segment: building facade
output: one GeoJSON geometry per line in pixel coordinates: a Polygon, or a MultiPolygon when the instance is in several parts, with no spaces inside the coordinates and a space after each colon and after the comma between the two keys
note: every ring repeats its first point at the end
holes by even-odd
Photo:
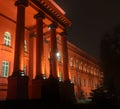
{"type": "Polygon", "coordinates": [[[0,59],[0,99],[7,99],[8,90],[8,78],[15,75],[19,75],[18,72],[20,73],[20,76],[25,76],[25,75],[29,77],[28,82],[28,97],[32,99],[34,94],[33,95],[33,90],[38,90],[34,84],[39,84],[32,80],[35,80],[41,78],[45,79],[49,78],[50,74],[50,59],[51,61],[52,76],[60,81],[58,82],[70,81],[74,86],[74,93],[77,98],[89,98],[91,90],[96,88],[100,84],[102,76],[99,65],[99,62],[77,47],[71,43],[66,40],[70,36],[66,34],[67,27],[71,26],[70,20],[65,16],[65,12],[52,0],[4,0],[0,2],[0,59]]]}

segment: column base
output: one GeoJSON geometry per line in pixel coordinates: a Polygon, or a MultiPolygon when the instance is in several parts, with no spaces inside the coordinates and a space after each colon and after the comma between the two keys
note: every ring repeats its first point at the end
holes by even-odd
{"type": "Polygon", "coordinates": [[[8,88],[7,99],[10,100],[19,99],[17,100],[21,99],[20,100],[28,99],[28,78],[29,80],[28,76],[25,76],[23,72],[19,71],[14,74],[13,72],[13,75],[9,77],[8,78],[8,88]]]}
{"type": "Polygon", "coordinates": [[[74,84],[71,83],[70,80],[66,80],[68,81],[61,82],[59,88],[60,86],[60,101],[63,103],[75,103],[76,101],[76,99],[74,93],[74,84]]]}
{"type": "Polygon", "coordinates": [[[42,88],[42,99],[46,102],[54,105],[54,104],[59,102],[59,82],[57,78],[54,78],[51,74],[50,77],[44,81],[44,84],[42,88]]]}
{"type": "Polygon", "coordinates": [[[41,99],[41,92],[43,84],[43,80],[44,82],[42,75],[38,75],[40,76],[36,76],[35,79],[32,80],[32,99],[41,99]]]}

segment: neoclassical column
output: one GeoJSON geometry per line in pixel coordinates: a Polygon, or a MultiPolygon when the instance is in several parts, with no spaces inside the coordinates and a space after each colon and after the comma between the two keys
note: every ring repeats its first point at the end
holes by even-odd
{"type": "Polygon", "coordinates": [[[56,55],[57,51],[57,46],[56,35],[56,31],[57,25],[55,23],[51,23],[53,24],[49,25],[50,31],[50,37],[51,43],[50,41],[51,47],[50,51],[51,55],[51,58],[50,56],[51,60],[51,63],[52,75],[54,78],[58,78],[57,73],[57,67],[56,69],[57,65],[56,66],[57,59],[56,55]]]}
{"type": "Polygon", "coordinates": [[[63,71],[64,77],[64,81],[68,81],[69,80],[68,67],[68,54],[67,41],[67,37],[66,39],[67,33],[65,31],[61,33],[60,32],[61,37],[62,47],[63,61],[63,71]]]}
{"type": "Polygon", "coordinates": [[[29,6],[28,5],[28,1],[26,0],[17,0],[15,3],[15,4],[17,7],[17,13],[16,28],[16,33],[15,44],[15,48],[14,61],[14,65],[13,74],[19,72],[23,72],[24,66],[24,35],[25,29],[24,31],[25,21],[25,7],[29,6]]]}
{"type": "Polygon", "coordinates": [[[61,96],[62,100],[66,102],[66,101],[69,102],[73,102],[76,98],[75,99],[74,88],[75,88],[73,83],[72,85],[69,79],[68,68],[68,52],[67,43],[67,39],[66,35],[67,37],[66,31],[62,31],[64,32],[60,33],[61,37],[62,52],[63,60],[63,67],[64,81],[62,85],[63,85],[61,88],[62,92],[61,96]]]}
{"type": "Polygon", "coordinates": [[[28,5],[28,1],[26,0],[17,0],[15,3],[15,4],[17,7],[17,12],[16,29],[16,34],[15,43],[14,60],[14,65],[13,72],[12,76],[9,76],[8,79],[8,84],[7,99],[27,99],[28,97],[28,77],[25,75],[23,69],[24,71],[24,35],[25,29],[24,31],[25,23],[25,7],[29,6],[28,5]]]}
{"type": "Polygon", "coordinates": [[[43,40],[43,20],[45,17],[45,15],[41,12],[39,12],[39,13],[34,16],[34,17],[36,20],[36,78],[42,78],[42,74],[44,73],[44,55],[43,40]]]}

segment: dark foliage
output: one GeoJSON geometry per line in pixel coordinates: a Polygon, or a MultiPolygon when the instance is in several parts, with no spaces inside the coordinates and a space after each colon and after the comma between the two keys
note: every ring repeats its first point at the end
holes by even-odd
{"type": "Polygon", "coordinates": [[[104,75],[104,86],[109,90],[114,93],[118,95],[120,92],[120,84],[117,83],[120,83],[120,67],[119,69],[120,65],[120,25],[118,25],[111,34],[107,34],[104,36],[102,41],[101,42],[101,58],[102,68],[104,75]]]}
{"type": "Polygon", "coordinates": [[[100,54],[101,56],[101,63],[103,74],[104,74],[103,85],[102,85],[96,89],[92,91],[91,96],[93,103],[99,106],[115,108],[120,108],[120,77],[120,25],[119,25],[110,33],[112,34],[105,34],[101,42],[100,54]]]}

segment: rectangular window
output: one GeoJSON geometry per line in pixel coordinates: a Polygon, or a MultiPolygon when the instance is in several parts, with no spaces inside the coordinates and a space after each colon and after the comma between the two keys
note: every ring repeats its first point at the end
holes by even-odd
{"type": "Polygon", "coordinates": [[[27,42],[28,41],[24,40],[24,52],[27,52],[27,42]]]}
{"type": "Polygon", "coordinates": [[[9,62],[7,61],[3,61],[2,64],[2,77],[8,77],[9,69],[9,62]]]}
{"type": "Polygon", "coordinates": [[[11,44],[11,34],[9,32],[5,32],[4,35],[4,44],[5,46],[9,46],[10,48],[11,44]]]}
{"type": "Polygon", "coordinates": [[[70,66],[73,67],[73,58],[70,58],[70,66]]]}
{"type": "Polygon", "coordinates": [[[81,83],[82,81],[81,85],[85,87],[86,85],[86,81],[87,80],[83,79],[82,79],[81,83]]]}

